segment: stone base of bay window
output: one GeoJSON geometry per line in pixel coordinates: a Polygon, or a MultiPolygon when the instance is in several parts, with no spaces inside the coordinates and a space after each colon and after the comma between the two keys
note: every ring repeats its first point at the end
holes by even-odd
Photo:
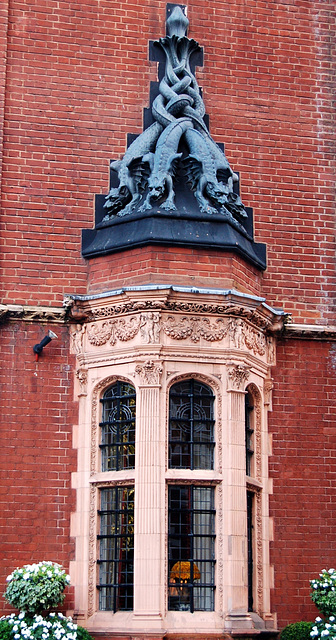
{"type": "MultiPolygon", "coordinates": [[[[183,633],[171,633],[157,634],[150,632],[131,633],[127,635],[121,635],[120,633],[110,632],[102,632],[91,632],[94,639],[97,640],[178,640],[195,640],[195,634],[183,633]]],[[[197,640],[238,640],[239,637],[243,640],[275,640],[279,634],[278,630],[264,630],[252,629],[247,631],[239,630],[229,633],[225,632],[217,633],[212,633],[206,632],[197,634],[197,640]]]]}

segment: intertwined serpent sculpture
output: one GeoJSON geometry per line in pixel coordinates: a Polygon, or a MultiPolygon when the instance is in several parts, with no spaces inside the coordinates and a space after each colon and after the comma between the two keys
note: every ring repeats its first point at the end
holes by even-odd
{"type": "Polygon", "coordinates": [[[111,168],[118,173],[119,187],[110,189],[104,207],[107,211],[104,222],[116,216],[126,216],[136,211],[141,213],[151,210],[155,205],[166,211],[176,211],[174,184],[177,168],[184,172],[186,180],[194,194],[202,214],[221,214],[230,219],[240,222],[248,216],[240,197],[234,190],[234,184],[238,179],[237,175],[233,172],[225,155],[218,145],[214,142],[204,121],[205,107],[198,84],[190,66],[190,58],[193,53],[200,51],[197,41],[187,38],[188,20],[179,6],[175,6],[167,21],[167,36],[156,42],[165,55],[165,74],[159,85],[159,93],[152,103],[153,123],[131,143],[122,159],[111,163],[111,168]]]}

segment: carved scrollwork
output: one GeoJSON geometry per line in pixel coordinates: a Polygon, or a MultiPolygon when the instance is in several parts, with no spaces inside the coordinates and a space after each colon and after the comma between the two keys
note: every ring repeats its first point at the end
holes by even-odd
{"type": "Polygon", "coordinates": [[[106,321],[98,325],[94,324],[88,327],[87,332],[88,339],[90,343],[95,346],[100,346],[105,344],[111,338],[113,331],[113,325],[111,321],[106,321]]]}
{"type": "Polygon", "coordinates": [[[135,373],[140,377],[142,384],[151,385],[159,385],[163,369],[161,363],[152,360],[148,360],[143,364],[138,364],[135,369],[135,373]]]}
{"type": "Polygon", "coordinates": [[[218,319],[212,322],[209,318],[189,317],[185,316],[178,320],[172,316],[168,316],[167,320],[163,324],[162,328],[165,333],[172,338],[178,340],[184,340],[189,338],[194,342],[199,342],[201,337],[210,342],[222,340],[226,335],[228,331],[228,323],[221,318],[218,319]]]}
{"type": "Polygon", "coordinates": [[[121,341],[126,341],[130,340],[135,337],[139,330],[140,322],[139,317],[134,316],[127,319],[121,319],[115,322],[114,327],[115,332],[115,336],[121,341]]]}
{"type": "Polygon", "coordinates": [[[99,324],[92,324],[88,327],[87,332],[89,342],[94,346],[101,346],[110,341],[111,346],[115,344],[117,338],[121,341],[128,341],[135,337],[139,330],[140,324],[140,320],[137,316],[133,316],[127,319],[107,320],[99,324]]]}

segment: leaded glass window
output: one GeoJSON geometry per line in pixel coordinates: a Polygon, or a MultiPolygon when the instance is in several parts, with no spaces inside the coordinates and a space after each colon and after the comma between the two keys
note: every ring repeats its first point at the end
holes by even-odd
{"type": "Polygon", "coordinates": [[[169,398],[169,468],[204,469],[213,469],[214,465],[214,394],[208,386],[194,379],[190,379],[175,384],[171,387],[169,398]]]}
{"type": "Polygon", "coordinates": [[[105,392],[101,400],[102,405],[101,438],[100,448],[101,450],[101,465],[102,471],[129,469],[135,468],[135,426],[136,404],[136,395],[134,387],[129,383],[121,381],[117,381],[114,385],[108,388],[105,392]]]}
{"type": "Polygon", "coordinates": [[[169,486],[168,536],[168,581],[169,599],[168,606],[169,610],[182,611],[214,611],[215,574],[215,523],[214,488],[210,487],[188,486],[173,486],[169,486]]]}
{"type": "Polygon", "coordinates": [[[133,574],[134,552],[134,487],[111,487],[100,490],[100,509],[98,513],[100,517],[99,552],[98,566],[99,570],[99,610],[124,611],[133,609],[133,574]]]}

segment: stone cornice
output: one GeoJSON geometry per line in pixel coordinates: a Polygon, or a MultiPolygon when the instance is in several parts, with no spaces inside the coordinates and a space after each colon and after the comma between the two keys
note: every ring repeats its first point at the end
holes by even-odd
{"type": "Polygon", "coordinates": [[[0,323],[23,321],[23,322],[50,323],[56,324],[89,322],[116,317],[138,311],[154,310],[171,311],[186,314],[202,314],[242,317],[264,330],[285,339],[296,339],[336,341],[336,325],[320,325],[288,322],[288,316],[283,311],[271,308],[263,298],[246,294],[232,290],[214,290],[162,285],[149,285],[140,287],[128,287],[98,295],[86,296],[69,295],[64,298],[63,305],[59,307],[32,305],[0,304],[0,323]]]}
{"type": "Polygon", "coordinates": [[[262,330],[277,333],[282,331],[286,315],[282,310],[273,309],[266,303],[264,298],[239,292],[234,290],[200,289],[170,285],[147,285],[139,287],[127,287],[100,295],[86,296],[69,296],[66,300],[70,308],[70,320],[78,322],[91,322],[112,318],[131,313],[145,311],[167,311],[189,315],[190,314],[227,316],[244,318],[262,330]]]}
{"type": "Polygon", "coordinates": [[[285,338],[296,339],[302,339],[332,341],[336,341],[336,325],[312,325],[293,323],[288,323],[284,325],[284,329],[283,333],[281,337],[285,338]]]}
{"type": "Polygon", "coordinates": [[[58,307],[31,305],[0,304],[0,323],[21,321],[30,322],[61,324],[66,323],[68,314],[66,306],[58,307]]]}

